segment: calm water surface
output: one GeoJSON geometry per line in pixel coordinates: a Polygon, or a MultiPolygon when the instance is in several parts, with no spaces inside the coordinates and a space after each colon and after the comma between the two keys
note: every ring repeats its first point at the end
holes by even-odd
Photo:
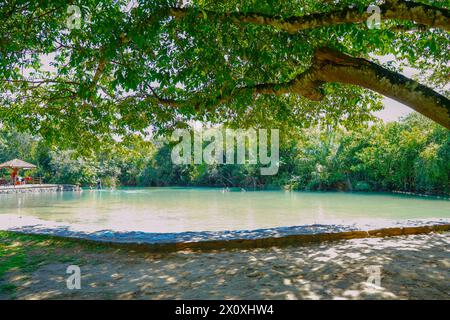
{"type": "Polygon", "coordinates": [[[65,193],[10,195],[0,195],[0,220],[7,215],[19,216],[23,218],[38,218],[46,221],[74,225],[86,230],[103,230],[159,232],[207,231],[253,229],[312,224],[358,224],[415,219],[450,219],[450,201],[399,195],[381,194],[329,193],[288,192],[278,191],[230,192],[223,193],[221,189],[197,188],[137,188],[112,191],[85,191],[81,193],[65,193]]]}

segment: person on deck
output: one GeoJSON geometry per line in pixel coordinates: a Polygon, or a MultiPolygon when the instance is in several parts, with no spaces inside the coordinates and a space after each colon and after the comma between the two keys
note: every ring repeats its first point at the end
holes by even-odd
{"type": "Polygon", "coordinates": [[[16,183],[16,179],[18,171],[17,169],[13,169],[13,172],[11,174],[11,182],[14,186],[16,183]]]}

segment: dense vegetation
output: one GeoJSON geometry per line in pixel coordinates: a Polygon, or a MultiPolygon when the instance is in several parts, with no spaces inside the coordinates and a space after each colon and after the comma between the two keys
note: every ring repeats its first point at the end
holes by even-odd
{"type": "Polygon", "coordinates": [[[354,125],[368,120],[372,111],[379,109],[381,95],[389,96],[450,129],[450,104],[448,88],[450,31],[449,0],[335,0],[195,0],[189,1],[167,0],[96,0],[74,1],[61,0],[43,1],[0,1],[0,120],[22,130],[29,130],[51,142],[85,149],[96,143],[102,144],[117,135],[123,136],[150,128],[167,131],[193,120],[217,124],[270,128],[279,123],[297,128],[319,123],[338,123],[352,129],[354,125]],[[373,15],[366,9],[377,2],[382,13],[379,28],[368,28],[366,21],[373,15]],[[69,5],[78,3],[81,12],[77,23],[74,15],[70,14],[69,5]],[[417,76],[408,78],[400,74],[405,67],[415,68],[417,76]]]}
{"type": "Polygon", "coordinates": [[[399,190],[434,193],[449,193],[449,160],[448,131],[423,117],[413,116],[400,123],[380,124],[364,128],[361,124],[373,120],[372,112],[381,108],[381,94],[403,103],[446,128],[450,128],[450,104],[448,87],[450,31],[450,14],[446,0],[386,0],[377,2],[382,13],[379,28],[369,28],[366,22],[373,17],[368,7],[372,0],[281,0],[197,0],[180,2],[176,0],[87,0],[80,4],[80,13],[74,16],[69,6],[78,2],[64,0],[44,1],[20,0],[0,3],[0,111],[0,161],[18,157],[40,165],[38,174],[48,182],[78,183],[91,186],[99,176],[106,185],[208,185],[323,190],[399,190]],[[276,176],[261,176],[256,166],[227,165],[223,166],[197,165],[174,166],[170,160],[171,146],[161,138],[146,141],[141,137],[149,130],[168,135],[173,129],[187,126],[194,121],[237,128],[279,128],[281,133],[281,168],[276,176]],[[415,75],[409,78],[402,74],[405,68],[413,68],[415,75]]]}
{"type": "Polygon", "coordinates": [[[173,165],[171,159],[172,143],[160,138],[148,141],[139,136],[130,136],[126,139],[109,145],[104,145],[98,152],[82,155],[72,150],[63,150],[48,146],[44,140],[14,131],[5,127],[0,132],[0,162],[6,161],[16,157],[37,164],[40,168],[32,174],[44,177],[45,182],[81,184],[85,186],[93,185],[99,176],[105,185],[140,186],[167,186],[172,185],[195,186],[233,186],[251,188],[281,188],[301,190],[406,191],[435,194],[450,194],[450,131],[416,114],[412,114],[399,122],[387,123],[379,123],[349,131],[342,128],[328,127],[303,130],[280,136],[280,168],[278,174],[273,176],[261,176],[257,165],[173,165]]]}

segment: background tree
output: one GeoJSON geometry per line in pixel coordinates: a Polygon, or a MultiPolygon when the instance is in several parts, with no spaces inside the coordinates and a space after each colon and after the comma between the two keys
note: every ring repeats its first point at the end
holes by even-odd
{"type": "MultiPolygon", "coordinates": [[[[291,136],[285,135],[280,137],[280,165],[278,175],[261,177],[258,165],[174,165],[171,160],[171,142],[158,138],[148,141],[138,135],[110,144],[88,156],[80,156],[74,151],[49,146],[41,138],[15,132],[13,128],[0,128],[0,161],[7,161],[14,157],[20,157],[39,166],[38,170],[25,173],[44,177],[45,182],[62,183],[79,183],[85,186],[94,185],[99,176],[106,186],[198,186],[280,189],[294,190],[397,191],[450,195],[450,131],[417,114],[412,114],[399,122],[385,124],[380,122],[370,126],[349,130],[333,127],[303,129],[297,132],[291,129],[291,136]]],[[[8,175],[4,169],[0,174],[8,175]]]]}
{"type": "Polygon", "coordinates": [[[385,0],[380,3],[382,22],[381,29],[367,29],[369,0],[353,0],[327,1],[305,0],[285,1],[263,0],[191,1],[186,6],[171,0],[141,0],[136,7],[127,6],[127,1],[83,1],[81,28],[69,29],[67,8],[73,1],[35,1],[17,0],[0,3],[0,56],[0,118],[2,122],[14,124],[18,130],[25,130],[44,136],[49,142],[75,145],[83,149],[108,142],[114,137],[152,128],[163,132],[195,120],[243,126],[267,126],[281,123],[287,128],[307,126],[318,123],[340,123],[349,127],[371,119],[370,112],[380,108],[380,94],[396,99],[450,129],[450,104],[448,99],[449,49],[450,42],[448,0],[385,0]],[[417,68],[418,74],[416,81],[400,74],[404,66],[417,68]],[[43,67],[42,62],[45,55],[51,62],[51,66],[43,67]]]}

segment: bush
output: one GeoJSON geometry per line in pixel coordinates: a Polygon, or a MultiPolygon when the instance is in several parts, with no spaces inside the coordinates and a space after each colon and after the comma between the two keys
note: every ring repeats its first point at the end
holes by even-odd
{"type": "Polygon", "coordinates": [[[359,181],[355,184],[354,189],[356,191],[360,191],[365,192],[373,190],[367,182],[359,181]]]}

